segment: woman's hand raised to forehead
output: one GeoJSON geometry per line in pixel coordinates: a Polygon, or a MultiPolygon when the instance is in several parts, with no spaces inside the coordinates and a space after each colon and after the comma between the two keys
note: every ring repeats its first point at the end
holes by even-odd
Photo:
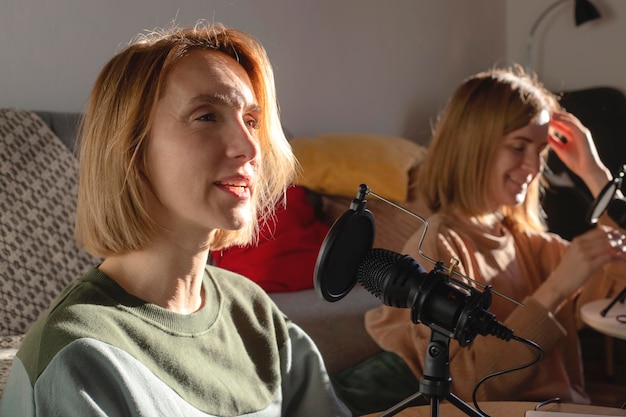
{"type": "Polygon", "coordinates": [[[565,112],[554,112],[551,116],[550,126],[551,130],[548,140],[551,147],[564,164],[573,172],[581,178],[596,198],[604,186],[611,178],[611,174],[599,157],[591,132],[573,114],[565,112]],[[556,132],[563,140],[556,136],[556,132]]]}

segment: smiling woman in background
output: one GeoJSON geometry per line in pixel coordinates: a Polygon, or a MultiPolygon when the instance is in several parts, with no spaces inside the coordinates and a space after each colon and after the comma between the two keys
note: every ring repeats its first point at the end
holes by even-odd
{"type": "MultiPolygon", "coordinates": [[[[547,231],[541,216],[540,187],[545,154],[549,146],[568,167],[582,179],[595,197],[612,177],[598,156],[591,134],[576,117],[560,109],[556,97],[520,70],[513,68],[487,71],[468,78],[457,88],[440,117],[417,183],[420,196],[433,214],[427,218],[429,226],[420,250],[435,260],[459,259],[458,272],[524,302],[522,308],[495,295],[490,311],[517,335],[537,343],[546,351],[543,360],[534,366],[488,380],[477,392],[477,400],[546,400],[557,396],[565,401],[587,403],[579,342],[577,332],[581,324],[577,319],[578,309],[591,299],[607,297],[626,282],[626,267],[622,232],[605,216],[601,225],[569,242],[547,231]]],[[[503,341],[494,337],[478,337],[464,349],[454,340],[450,346],[450,370],[453,392],[468,401],[478,381],[488,374],[530,362],[537,353],[523,344],[503,341]]],[[[401,356],[415,376],[421,377],[430,333],[427,326],[413,324],[409,310],[384,306],[366,313],[367,329],[382,348],[401,356]]],[[[419,260],[418,243],[422,233],[421,229],[406,244],[404,252],[419,260]]]]}
{"type": "Polygon", "coordinates": [[[112,58],[98,76],[85,113],[80,150],[80,176],[77,215],[77,238],[91,254],[104,258],[103,262],[70,285],[31,329],[17,355],[0,406],[2,416],[241,416],[337,416],[350,415],[332,389],[321,358],[311,339],[279,311],[261,288],[242,276],[206,264],[210,251],[253,241],[259,228],[258,219],[267,219],[294,174],[295,159],[280,126],[272,69],[263,47],[246,33],[217,26],[199,25],[192,29],[174,29],[141,37],[112,58]]]}

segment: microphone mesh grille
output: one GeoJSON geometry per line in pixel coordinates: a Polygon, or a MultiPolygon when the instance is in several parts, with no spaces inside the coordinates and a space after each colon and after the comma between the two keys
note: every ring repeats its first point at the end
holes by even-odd
{"type": "Polygon", "coordinates": [[[389,271],[394,264],[403,255],[387,250],[378,248],[374,248],[369,251],[360,264],[357,270],[357,280],[372,294],[382,300],[383,284],[384,280],[389,271]]]}

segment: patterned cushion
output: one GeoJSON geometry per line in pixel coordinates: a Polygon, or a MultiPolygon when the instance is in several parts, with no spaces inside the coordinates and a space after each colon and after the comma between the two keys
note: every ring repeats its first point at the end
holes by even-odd
{"type": "Polygon", "coordinates": [[[76,158],[50,130],[37,115],[28,111],[9,109],[0,109],[0,336],[22,334],[26,332],[32,323],[68,283],[81,275],[89,266],[93,266],[97,261],[76,246],[73,235],[77,179],[76,158]]]}
{"type": "Polygon", "coordinates": [[[16,335],[12,336],[0,336],[0,394],[2,393],[9,375],[12,361],[23,339],[24,335],[16,335]]]}

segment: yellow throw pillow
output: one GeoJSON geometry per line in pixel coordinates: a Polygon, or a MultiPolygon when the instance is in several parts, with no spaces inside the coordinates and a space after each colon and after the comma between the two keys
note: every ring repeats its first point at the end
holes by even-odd
{"type": "Polygon", "coordinates": [[[300,175],[296,179],[296,184],[303,186],[322,194],[356,197],[359,184],[365,183],[374,193],[397,202],[405,202],[408,196],[409,172],[423,160],[426,149],[418,144],[402,138],[369,134],[324,134],[314,137],[296,137],[290,140],[294,152],[302,168],[300,175]]]}

